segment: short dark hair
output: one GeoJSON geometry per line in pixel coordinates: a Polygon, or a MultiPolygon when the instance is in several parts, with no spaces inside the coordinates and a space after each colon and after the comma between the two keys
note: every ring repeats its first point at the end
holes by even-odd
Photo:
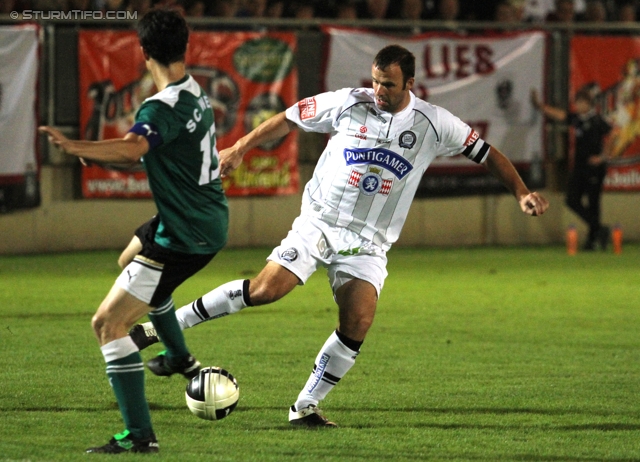
{"type": "Polygon", "coordinates": [[[184,61],[186,52],[189,34],[189,30],[185,20],[180,13],[174,10],[162,9],[153,9],[145,14],[138,23],[137,27],[137,31],[140,43],[145,52],[152,58],[165,67],[175,62],[184,61]]]}
{"type": "Polygon", "coordinates": [[[403,74],[403,85],[406,85],[407,80],[414,77],[415,73],[415,56],[407,49],[399,45],[387,45],[379,51],[374,59],[373,64],[380,69],[384,70],[393,64],[398,64],[403,74]]]}
{"type": "Polygon", "coordinates": [[[577,102],[577,100],[582,100],[589,104],[591,107],[594,103],[594,99],[591,93],[586,89],[582,89],[582,90],[577,91],[574,98],[577,102]]]}

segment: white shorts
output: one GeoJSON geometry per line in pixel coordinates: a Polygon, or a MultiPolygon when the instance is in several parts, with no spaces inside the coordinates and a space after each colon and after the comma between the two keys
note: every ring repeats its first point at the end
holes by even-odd
{"type": "Polygon", "coordinates": [[[301,286],[321,266],[328,268],[328,276],[334,295],[337,289],[350,280],[355,278],[370,282],[376,289],[379,296],[388,273],[386,269],[387,260],[386,253],[382,248],[363,238],[354,232],[345,228],[332,226],[317,218],[302,215],[295,219],[291,229],[288,234],[266,259],[277,263],[295,274],[300,280],[301,286]]]}

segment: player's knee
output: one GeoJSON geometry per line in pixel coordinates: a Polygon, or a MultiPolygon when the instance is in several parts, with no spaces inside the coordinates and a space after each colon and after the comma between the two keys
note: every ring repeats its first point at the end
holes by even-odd
{"type": "Polygon", "coordinates": [[[374,317],[373,315],[365,315],[360,317],[357,321],[356,327],[362,336],[366,335],[366,334],[371,327],[373,323],[374,317]]]}
{"type": "Polygon", "coordinates": [[[98,313],[97,313],[92,317],[91,324],[93,331],[98,338],[101,338],[105,328],[105,323],[106,321],[104,317],[98,313]]]}
{"type": "Polygon", "coordinates": [[[349,338],[360,341],[363,341],[373,323],[374,318],[373,315],[362,315],[355,318],[351,318],[340,323],[339,329],[342,334],[349,338]]]}

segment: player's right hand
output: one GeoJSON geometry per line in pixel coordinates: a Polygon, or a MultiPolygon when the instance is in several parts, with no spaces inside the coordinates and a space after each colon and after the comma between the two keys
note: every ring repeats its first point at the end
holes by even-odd
{"type": "Polygon", "coordinates": [[[234,146],[220,151],[220,173],[222,177],[226,177],[229,174],[234,170],[237,169],[242,162],[243,158],[243,154],[234,146]]]}
{"type": "Polygon", "coordinates": [[[64,150],[64,145],[68,140],[60,131],[52,127],[48,126],[41,126],[37,129],[42,133],[47,134],[49,142],[53,144],[57,147],[64,150]]]}

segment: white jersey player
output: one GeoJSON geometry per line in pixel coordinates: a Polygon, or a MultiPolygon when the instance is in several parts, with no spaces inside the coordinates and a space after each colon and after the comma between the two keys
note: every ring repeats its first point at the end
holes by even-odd
{"type": "MultiPolygon", "coordinates": [[[[410,91],[414,81],[415,58],[409,51],[397,45],[389,45],[376,54],[372,68],[373,89],[344,89],[307,98],[268,120],[220,154],[220,172],[225,175],[239,166],[246,152],[268,141],[284,136],[295,127],[330,134],[330,139],[304,192],[301,213],[280,245],[269,255],[267,265],[255,278],[226,283],[177,311],[176,315],[183,329],[206,321],[237,312],[247,306],[268,304],[281,298],[307,279],[319,267],[326,267],[335,300],[339,308],[339,325],[319,351],[312,372],[289,413],[289,422],[294,425],[311,427],[334,426],[318,409],[318,404],[353,365],[373,320],[379,295],[386,277],[386,252],[398,238],[422,175],[435,157],[461,154],[478,163],[483,163],[516,197],[523,212],[538,216],[547,210],[548,202],[541,196],[528,190],[509,160],[495,148],[486,143],[467,125],[444,109],[417,99],[410,91]]],[[[158,340],[150,325],[137,325],[130,333],[141,349],[158,340]]]]}
{"type": "Polygon", "coordinates": [[[287,118],[306,131],[330,133],[331,137],[317,165],[312,179],[305,187],[302,208],[303,214],[317,217],[329,224],[347,228],[387,250],[398,238],[421,178],[427,168],[436,157],[463,154],[479,164],[485,160],[489,147],[469,126],[446,110],[418,99],[412,93],[408,93],[409,101],[405,108],[394,114],[381,111],[376,105],[374,89],[358,88],[325,93],[303,100],[286,111],[287,118]]]}

